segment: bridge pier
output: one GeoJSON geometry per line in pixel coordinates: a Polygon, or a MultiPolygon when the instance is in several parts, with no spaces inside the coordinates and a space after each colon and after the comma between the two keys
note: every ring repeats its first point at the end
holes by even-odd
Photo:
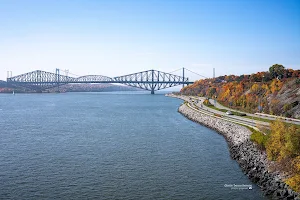
{"type": "Polygon", "coordinates": [[[151,89],[151,94],[154,94],[154,88],[151,89]]]}

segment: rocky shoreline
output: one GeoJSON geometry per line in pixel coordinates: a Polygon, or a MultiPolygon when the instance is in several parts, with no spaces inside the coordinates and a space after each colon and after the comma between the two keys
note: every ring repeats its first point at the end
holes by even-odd
{"type": "MultiPolygon", "coordinates": [[[[270,197],[273,199],[296,199],[300,200],[300,195],[289,188],[287,184],[283,182],[279,173],[268,171],[268,163],[267,159],[266,154],[257,149],[255,144],[250,141],[251,131],[245,127],[226,121],[205,115],[195,111],[187,106],[186,104],[182,104],[178,109],[178,111],[187,118],[193,121],[215,130],[224,136],[229,146],[230,153],[231,157],[237,161],[245,174],[248,176],[251,181],[255,183],[259,186],[266,196],[270,197]]],[[[184,97],[176,97],[179,98],[184,99],[184,97]]]]}

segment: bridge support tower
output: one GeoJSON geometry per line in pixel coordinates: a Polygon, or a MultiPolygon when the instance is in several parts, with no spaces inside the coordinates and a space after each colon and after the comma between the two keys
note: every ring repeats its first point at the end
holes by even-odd
{"type": "Polygon", "coordinates": [[[56,69],[56,79],[57,89],[57,93],[61,92],[59,90],[60,74],[60,71],[57,67],[56,69]]]}
{"type": "MultiPolygon", "coordinates": [[[[183,68],[183,79],[184,81],[185,71],[184,66],[183,68]]],[[[182,88],[184,88],[184,84],[183,82],[182,88]]]]}
{"type": "Polygon", "coordinates": [[[151,94],[154,94],[154,87],[155,89],[154,80],[154,70],[152,70],[152,77],[151,90],[151,94]]]}

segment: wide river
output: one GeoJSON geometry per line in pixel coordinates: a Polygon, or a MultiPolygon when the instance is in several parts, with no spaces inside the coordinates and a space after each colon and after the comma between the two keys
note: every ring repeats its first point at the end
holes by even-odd
{"type": "Polygon", "coordinates": [[[227,144],[224,138],[216,132],[184,118],[177,110],[182,101],[177,99],[165,97],[161,94],[152,95],[142,92],[126,92],[122,93],[72,93],[50,94],[0,94],[0,199],[120,199],[129,200],[182,199],[186,200],[201,199],[265,199],[260,189],[245,176],[236,162],[230,158],[227,144]],[[229,187],[228,184],[237,184],[252,185],[252,189],[243,189],[236,187],[229,187]]]}

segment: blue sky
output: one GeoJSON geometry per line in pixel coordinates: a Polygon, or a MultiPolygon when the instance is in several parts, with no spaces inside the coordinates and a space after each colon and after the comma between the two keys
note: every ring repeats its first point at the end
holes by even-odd
{"type": "MultiPolygon", "coordinates": [[[[235,74],[249,74],[259,71],[266,71],[272,64],[279,63],[288,68],[300,69],[300,0],[229,0],[164,0],[132,1],[70,0],[42,0],[30,1],[0,0],[0,79],[6,79],[6,72],[11,71],[15,75],[38,69],[55,72],[55,68],[69,69],[71,73],[80,75],[95,74],[114,76],[151,69],[156,69],[167,72],[184,67],[208,77],[212,76],[213,67],[216,69],[216,75],[235,74]]],[[[199,78],[191,75],[193,79],[199,78]]]]}

